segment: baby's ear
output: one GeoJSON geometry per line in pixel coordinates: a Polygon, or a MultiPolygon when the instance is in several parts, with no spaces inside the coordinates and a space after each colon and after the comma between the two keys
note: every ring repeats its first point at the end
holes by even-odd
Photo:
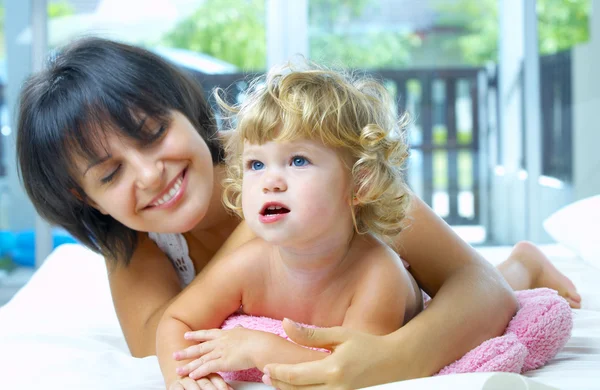
{"type": "Polygon", "coordinates": [[[350,202],[352,206],[357,206],[363,203],[364,199],[364,194],[369,192],[368,184],[366,182],[371,172],[367,166],[362,166],[357,170],[353,174],[353,184],[352,196],[350,202]]]}

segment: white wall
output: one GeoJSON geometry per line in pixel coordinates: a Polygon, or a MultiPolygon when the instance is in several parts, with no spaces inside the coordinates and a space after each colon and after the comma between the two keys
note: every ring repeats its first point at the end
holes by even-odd
{"type": "Polygon", "coordinates": [[[499,2],[500,30],[498,78],[499,108],[500,127],[497,136],[502,144],[502,150],[499,164],[495,166],[491,181],[491,200],[489,235],[490,239],[499,244],[508,244],[524,237],[526,233],[524,221],[526,212],[525,197],[526,193],[524,181],[519,177],[522,154],[522,103],[523,87],[520,74],[525,53],[524,40],[524,13],[523,0],[507,0],[499,2]]]}
{"type": "MultiPolygon", "coordinates": [[[[548,182],[541,174],[542,145],[541,132],[541,115],[545,114],[540,112],[539,61],[537,45],[537,17],[535,11],[535,3],[528,0],[505,0],[500,2],[499,105],[500,127],[498,137],[502,143],[503,149],[500,163],[495,167],[492,177],[489,236],[496,244],[511,244],[524,239],[542,243],[552,241],[543,229],[542,223],[551,213],[573,200],[573,189],[570,184],[553,181],[548,182]]],[[[580,141],[588,145],[592,141],[586,135],[586,140],[580,141]]],[[[575,108],[581,98],[574,96],[575,108]]]]}
{"type": "Polygon", "coordinates": [[[5,5],[5,34],[7,57],[7,83],[5,94],[11,130],[10,136],[4,138],[5,158],[7,173],[6,181],[10,191],[8,222],[11,230],[17,231],[34,228],[36,214],[18,178],[16,162],[16,124],[17,102],[22,83],[30,75],[32,64],[32,52],[30,42],[20,42],[17,38],[22,31],[31,25],[31,1],[7,1],[5,5]]]}
{"type": "Polygon", "coordinates": [[[295,0],[292,2],[285,0],[267,0],[266,4],[267,14],[266,32],[267,48],[267,68],[280,65],[297,55],[302,55],[307,58],[309,57],[308,28],[308,0],[295,0]]]}
{"type": "Polygon", "coordinates": [[[600,78],[597,73],[600,68],[600,0],[592,0],[592,12],[590,18],[590,39],[587,44],[579,45],[573,50],[572,64],[573,132],[574,196],[575,200],[595,195],[600,194],[600,78]]]}

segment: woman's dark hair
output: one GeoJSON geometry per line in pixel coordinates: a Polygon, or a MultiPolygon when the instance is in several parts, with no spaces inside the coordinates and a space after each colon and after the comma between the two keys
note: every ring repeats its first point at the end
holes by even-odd
{"type": "Polygon", "coordinates": [[[213,114],[198,83],[174,65],[155,54],[141,48],[99,38],[85,38],[70,44],[54,55],[46,69],[30,77],[22,88],[19,107],[17,145],[19,172],[26,191],[38,213],[50,223],[63,227],[83,244],[111,259],[128,263],[137,245],[138,233],[117,221],[109,215],[104,215],[90,205],[83,190],[75,179],[75,158],[94,159],[107,131],[145,143],[153,135],[143,130],[142,119],[147,116],[162,124],[169,120],[171,110],[177,110],[186,116],[207,143],[215,164],[223,159],[222,148],[216,134],[217,128],[213,114]]]}

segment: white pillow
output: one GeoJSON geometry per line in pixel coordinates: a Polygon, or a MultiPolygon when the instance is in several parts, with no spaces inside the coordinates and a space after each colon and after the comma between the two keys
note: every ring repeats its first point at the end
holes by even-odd
{"type": "Polygon", "coordinates": [[[579,255],[585,261],[600,269],[600,195],[580,200],[564,207],[554,213],[544,221],[543,226],[547,233],[555,240],[559,243],[571,249],[579,255]]]}

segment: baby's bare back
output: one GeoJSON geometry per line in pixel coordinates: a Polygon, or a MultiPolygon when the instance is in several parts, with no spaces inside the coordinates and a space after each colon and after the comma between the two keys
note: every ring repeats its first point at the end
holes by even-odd
{"type": "MultiPolygon", "coordinates": [[[[390,322],[382,328],[395,330],[422,309],[422,297],[414,280],[406,270],[396,253],[383,243],[368,234],[353,237],[346,255],[340,260],[316,266],[309,270],[305,268],[295,268],[284,261],[274,247],[263,241],[264,251],[268,256],[255,263],[260,266],[261,281],[245,288],[242,300],[242,310],[244,314],[269,317],[276,319],[290,318],[295,321],[322,327],[349,325],[356,328],[371,328],[361,323],[377,320],[379,315],[382,322],[390,322]],[[360,318],[371,314],[373,318],[361,320],[360,318]]],[[[307,263],[313,259],[306,259],[307,263]]]]}

